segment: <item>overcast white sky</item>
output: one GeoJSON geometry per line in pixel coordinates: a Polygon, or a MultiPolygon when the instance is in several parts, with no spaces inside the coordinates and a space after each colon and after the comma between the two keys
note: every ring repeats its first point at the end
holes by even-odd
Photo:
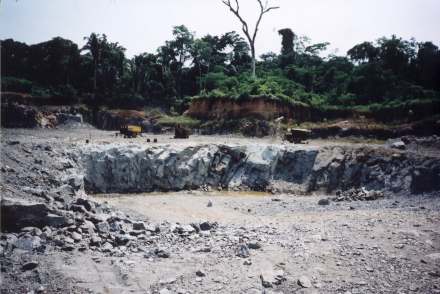
{"type": "MultiPolygon", "coordinates": [[[[219,0],[17,0],[2,0],[0,6],[0,39],[11,38],[33,44],[59,36],[72,40],[82,46],[84,42],[83,38],[92,32],[105,33],[111,41],[116,41],[126,48],[128,57],[145,51],[154,52],[166,40],[171,38],[172,26],[184,24],[199,36],[207,34],[221,34],[233,30],[240,31],[240,26],[234,17],[219,0]]],[[[331,42],[331,51],[342,55],[354,45],[365,40],[374,40],[382,36],[389,36],[393,34],[406,38],[414,37],[421,41],[432,41],[440,46],[440,0],[270,0],[271,3],[281,6],[281,9],[273,11],[263,19],[257,43],[258,55],[269,51],[280,52],[280,38],[277,33],[279,29],[289,27],[298,34],[309,36],[313,42],[331,42]]],[[[256,0],[241,0],[243,14],[254,23],[256,16],[256,0]]]]}

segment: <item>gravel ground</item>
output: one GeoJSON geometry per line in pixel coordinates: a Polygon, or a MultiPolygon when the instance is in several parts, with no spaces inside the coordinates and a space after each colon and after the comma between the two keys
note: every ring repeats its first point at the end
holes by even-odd
{"type": "MultiPolygon", "coordinates": [[[[42,247],[26,250],[16,247],[8,251],[9,238],[21,238],[27,232],[2,234],[2,251],[0,255],[2,282],[0,289],[2,293],[88,293],[364,293],[440,293],[440,205],[438,193],[408,197],[396,195],[373,201],[337,202],[319,202],[333,196],[320,194],[307,196],[247,192],[203,191],[180,191],[182,192],[127,195],[96,195],[87,199],[96,207],[96,214],[74,211],[75,225],[61,229],[52,235],[71,236],[78,230],[75,222],[105,214],[110,225],[112,220],[121,225],[117,232],[98,235],[110,242],[121,237],[122,233],[136,235],[134,243],[105,250],[103,246],[88,246],[88,237],[83,230],[83,240],[75,240],[72,246],[60,245],[56,236],[47,239],[42,247]],[[138,222],[159,228],[156,232],[134,228],[138,222]]],[[[135,142],[148,144],[145,137],[128,141],[114,136],[114,132],[104,132],[89,128],[58,130],[2,130],[2,197],[51,202],[37,190],[46,187],[57,188],[71,168],[68,148],[81,148],[87,138],[94,144],[129,144],[135,142]],[[35,146],[44,151],[35,155],[35,146]]],[[[242,144],[270,144],[272,139],[249,139],[238,137],[193,137],[189,142],[170,139],[171,135],[151,136],[147,138],[158,138],[160,144],[207,144],[211,143],[242,144]]],[[[53,206],[61,212],[78,208],[55,198],[53,206]]],[[[347,141],[311,141],[309,145],[355,144],[347,141]]]]}
{"type": "MultiPolygon", "coordinates": [[[[1,129],[2,135],[5,139],[14,138],[22,138],[27,142],[41,143],[50,142],[59,142],[83,144],[87,139],[92,144],[111,144],[120,145],[133,144],[164,145],[180,145],[185,146],[189,145],[210,144],[242,145],[245,144],[284,144],[280,137],[251,138],[235,135],[221,135],[211,136],[195,135],[190,137],[190,140],[180,139],[173,139],[174,134],[170,133],[166,134],[142,134],[139,138],[125,139],[120,136],[116,136],[116,131],[104,131],[89,127],[73,129],[1,129]],[[157,144],[153,143],[154,138],[158,140],[157,144]],[[150,139],[150,144],[146,141],[150,139]]],[[[349,139],[344,137],[343,139],[323,140],[312,140],[308,141],[308,145],[315,146],[354,145],[379,145],[385,142],[355,138],[349,139]]]]}
{"type": "MultiPolygon", "coordinates": [[[[226,293],[260,293],[263,289],[260,283],[260,274],[268,271],[269,276],[278,269],[286,280],[275,286],[271,290],[287,293],[439,293],[439,259],[434,260],[440,250],[440,220],[438,199],[427,197],[407,198],[399,197],[368,202],[331,203],[327,206],[316,205],[323,196],[268,195],[253,195],[233,194],[225,196],[221,193],[188,192],[169,195],[107,196],[98,196],[97,201],[107,201],[110,205],[127,212],[147,218],[154,222],[176,222],[184,224],[199,222],[205,220],[217,222],[219,226],[217,231],[240,238],[248,238],[261,244],[261,249],[251,251],[251,256],[244,260],[224,251],[221,237],[214,237],[211,253],[187,254],[191,249],[176,253],[176,261],[183,259],[179,269],[168,274],[177,281],[167,285],[170,290],[185,289],[193,293],[215,292],[226,293]],[[306,289],[298,284],[298,280],[304,276],[311,281],[311,287],[306,289]],[[202,281],[196,281],[194,273],[201,268],[206,274],[202,281]],[[212,207],[207,207],[208,200],[212,202],[212,207]],[[226,283],[216,282],[219,278],[226,283]]],[[[137,264],[132,269],[134,274],[146,265],[152,272],[165,270],[162,264],[137,264]]]]}

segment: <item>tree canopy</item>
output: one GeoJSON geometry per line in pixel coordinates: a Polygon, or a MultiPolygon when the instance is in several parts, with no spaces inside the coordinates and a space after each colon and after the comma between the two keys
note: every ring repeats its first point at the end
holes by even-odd
{"type": "Polygon", "coordinates": [[[280,53],[267,52],[256,61],[256,71],[258,78],[252,79],[252,50],[248,42],[236,32],[198,37],[184,25],[174,27],[172,39],[167,41],[153,53],[143,53],[130,58],[125,57],[125,49],[119,43],[109,41],[106,35],[93,33],[85,38],[86,43],[81,49],[72,41],[57,37],[42,43],[30,45],[10,39],[1,40],[2,91],[27,92],[37,96],[90,97],[86,102],[111,106],[133,108],[149,105],[161,105],[183,110],[193,96],[239,98],[255,95],[268,95],[292,101],[299,101],[318,107],[345,107],[393,104],[423,99],[439,99],[440,85],[440,49],[431,42],[419,42],[413,39],[407,40],[394,36],[381,38],[373,42],[367,41],[354,45],[345,56],[323,55],[329,43],[312,43],[309,38],[300,35],[288,28],[280,30],[280,53]]]}

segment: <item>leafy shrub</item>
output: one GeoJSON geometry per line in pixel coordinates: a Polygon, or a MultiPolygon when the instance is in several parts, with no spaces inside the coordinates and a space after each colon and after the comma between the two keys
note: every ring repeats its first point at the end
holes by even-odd
{"type": "Polygon", "coordinates": [[[108,101],[109,106],[110,106],[123,109],[135,109],[142,108],[145,104],[145,99],[141,95],[135,94],[124,94],[126,95],[121,95],[111,98],[109,102],[108,101]]]}
{"type": "Polygon", "coordinates": [[[247,92],[242,92],[238,97],[238,99],[244,100],[245,99],[249,99],[251,97],[249,93],[247,92]]]}
{"type": "Polygon", "coordinates": [[[179,125],[190,128],[194,128],[199,127],[201,123],[200,121],[187,116],[181,115],[183,116],[169,116],[165,115],[160,118],[159,118],[158,122],[159,124],[164,126],[173,127],[179,124],[179,125]]]}
{"type": "Polygon", "coordinates": [[[52,89],[39,86],[33,85],[32,90],[31,88],[31,93],[33,96],[42,97],[52,97],[53,95],[53,91],[52,89]]]}
{"type": "Polygon", "coordinates": [[[336,103],[343,106],[354,106],[356,105],[356,101],[357,99],[356,95],[355,95],[351,93],[347,93],[342,95],[336,99],[336,103]]]}
{"type": "Polygon", "coordinates": [[[77,91],[72,85],[68,84],[64,85],[61,85],[57,87],[56,92],[57,96],[65,97],[68,98],[72,98],[76,96],[77,96],[77,91]]]}
{"type": "Polygon", "coordinates": [[[224,92],[219,89],[216,89],[208,93],[208,96],[212,98],[218,98],[227,97],[228,95],[224,92]]]}
{"type": "Polygon", "coordinates": [[[31,81],[24,79],[20,79],[12,77],[2,77],[1,80],[1,90],[7,92],[11,92],[30,93],[32,90],[33,84],[31,81]]]}
{"type": "Polygon", "coordinates": [[[153,108],[145,107],[144,110],[145,116],[148,117],[160,117],[164,115],[164,112],[159,108],[153,108]]]}

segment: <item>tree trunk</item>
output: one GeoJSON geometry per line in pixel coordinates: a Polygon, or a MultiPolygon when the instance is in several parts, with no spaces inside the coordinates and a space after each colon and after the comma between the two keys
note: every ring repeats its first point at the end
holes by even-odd
{"type": "Polygon", "coordinates": [[[252,62],[252,79],[256,79],[256,59],[255,48],[253,44],[251,44],[251,48],[252,62]]]}
{"type": "Polygon", "coordinates": [[[96,96],[97,84],[97,63],[95,60],[94,65],[94,81],[93,88],[94,96],[96,96]]]}
{"type": "Polygon", "coordinates": [[[199,65],[199,95],[203,94],[202,93],[202,86],[203,88],[202,79],[202,72],[200,64],[199,65]]]}
{"type": "Polygon", "coordinates": [[[266,1],[265,6],[262,2],[262,0],[257,0],[260,7],[260,14],[257,23],[256,23],[253,35],[251,35],[247,22],[243,19],[239,12],[240,8],[239,4],[239,0],[235,0],[235,6],[231,5],[231,0],[222,0],[222,1],[238,19],[241,23],[243,32],[248,40],[251,48],[252,58],[252,78],[256,80],[256,63],[255,44],[256,38],[260,23],[262,19],[263,15],[274,9],[278,9],[280,8],[275,6],[273,7],[268,7],[268,0],[266,1]]]}

